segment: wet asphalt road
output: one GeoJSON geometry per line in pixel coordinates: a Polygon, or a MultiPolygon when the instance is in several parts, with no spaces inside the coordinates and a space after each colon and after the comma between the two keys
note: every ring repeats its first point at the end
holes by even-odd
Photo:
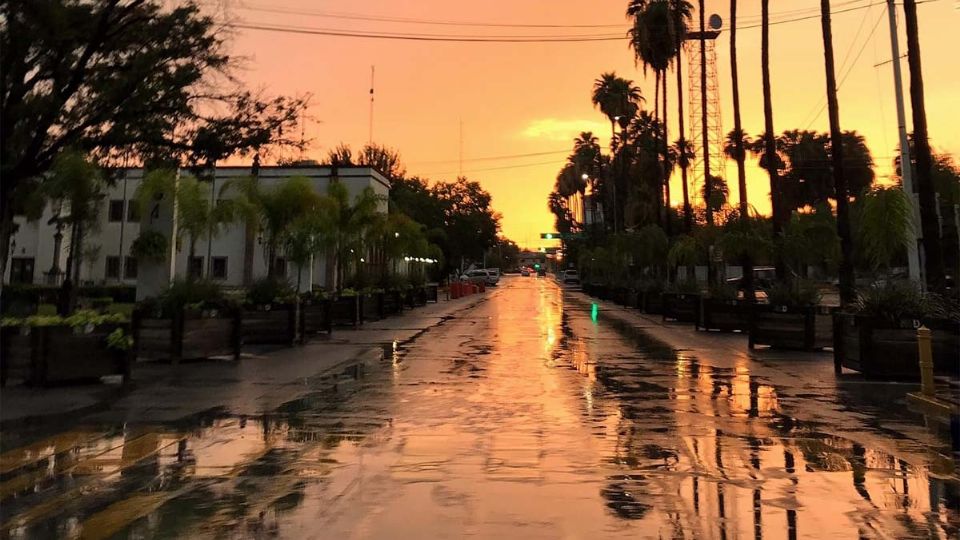
{"type": "Polygon", "coordinates": [[[170,538],[461,538],[956,538],[960,519],[956,478],[934,473],[907,456],[895,456],[828,433],[830,429],[783,414],[776,387],[750,372],[750,367],[712,368],[658,345],[626,339],[592,318],[589,310],[565,300],[563,291],[548,279],[508,278],[478,306],[461,312],[408,343],[388,344],[385,359],[362,374],[255,417],[237,417],[223,410],[169,425],[74,426],[22,448],[6,449],[0,461],[0,535],[15,538],[170,538]]]}

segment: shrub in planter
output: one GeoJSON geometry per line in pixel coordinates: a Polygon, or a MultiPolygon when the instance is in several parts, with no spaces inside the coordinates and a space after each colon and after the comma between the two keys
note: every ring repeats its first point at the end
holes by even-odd
{"type": "Polygon", "coordinates": [[[751,306],[738,298],[736,288],[724,283],[709,286],[708,293],[702,298],[700,318],[697,329],[729,331],[748,331],[750,324],[751,306]]]}
{"type": "Polygon", "coordinates": [[[663,308],[662,295],[664,291],[664,285],[662,281],[658,280],[650,279],[641,282],[639,289],[639,297],[640,305],[637,307],[647,314],[663,314],[663,308]]]}
{"type": "Polygon", "coordinates": [[[145,300],[135,309],[133,323],[138,357],[146,359],[169,360],[175,363],[181,360],[209,358],[215,356],[232,356],[234,360],[239,359],[241,342],[241,309],[224,297],[218,283],[201,280],[174,281],[174,284],[159,297],[145,300]]]}
{"type": "Polygon", "coordinates": [[[815,286],[802,280],[797,280],[792,285],[778,284],[771,288],[768,294],[769,304],[757,304],[753,306],[748,344],[751,349],[758,345],[765,345],[775,348],[802,350],[816,350],[833,345],[833,322],[832,315],[837,309],[818,305],[821,296],[815,286]]]}
{"type": "Polygon", "coordinates": [[[662,312],[663,320],[673,319],[678,322],[688,322],[697,323],[699,319],[700,301],[701,296],[698,284],[693,280],[685,280],[676,282],[669,290],[662,293],[662,312]]]}
{"type": "Polygon", "coordinates": [[[379,320],[385,318],[384,303],[384,291],[381,289],[366,289],[360,297],[362,321],[365,322],[379,320]]]}
{"type": "Polygon", "coordinates": [[[128,382],[132,350],[134,341],[130,334],[130,326],[126,318],[120,315],[104,315],[93,311],[81,310],[67,317],[51,316],[35,316],[24,318],[6,318],[0,321],[0,383],[5,384],[10,377],[24,380],[36,385],[43,385],[67,382],[94,380],[107,375],[122,375],[124,383],[128,382]]]}
{"type": "Polygon", "coordinates": [[[857,303],[851,312],[834,314],[834,358],[837,371],[844,367],[858,371],[871,378],[890,379],[918,379],[920,375],[917,336],[917,328],[923,325],[931,330],[931,345],[935,372],[953,376],[960,371],[960,321],[956,303],[933,294],[922,294],[914,283],[906,282],[889,282],[884,284],[876,284],[861,292],[857,303]]]}
{"type": "Polygon", "coordinates": [[[332,331],[331,305],[331,301],[328,295],[322,291],[314,291],[314,292],[303,294],[300,299],[300,336],[301,342],[305,342],[311,337],[321,333],[329,335],[332,331]]]}
{"type": "Polygon", "coordinates": [[[362,323],[360,300],[360,296],[356,290],[347,288],[340,291],[331,301],[331,316],[332,324],[336,326],[357,326],[362,323]]]}
{"type": "Polygon", "coordinates": [[[295,291],[283,280],[268,277],[257,280],[249,287],[243,306],[241,327],[243,344],[270,344],[291,345],[296,341],[299,324],[299,302],[295,291]]]}

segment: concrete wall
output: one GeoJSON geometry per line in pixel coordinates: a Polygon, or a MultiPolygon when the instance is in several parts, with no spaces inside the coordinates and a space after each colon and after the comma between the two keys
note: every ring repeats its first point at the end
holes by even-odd
{"type": "MultiPolygon", "coordinates": [[[[121,172],[115,184],[108,189],[102,203],[98,226],[86,235],[86,244],[100,246],[97,260],[82,263],[80,281],[95,284],[120,284],[135,285],[138,279],[124,278],[125,258],[130,256],[130,247],[140,232],[140,221],[127,221],[127,207],[135,203],[136,191],[143,178],[143,169],[128,169],[121,172]],[[120,278],[106,278],[107,257],[122,257],[120,278]],[[110,221],[110,201],[124,201],[124,220],[110,221]]],[[[13,239],[11,258],[34,259],[33,283],[43,284],[53,262],[56,227],[48,222],[56,214],[56,209],[48,205],[40,220],[28,222],[21,217],[15,218],[20,227],[13,239]]],[[[211,261],[206,256],[227,258],[227,276],[221,282],[230,286],[242,285],[243,276],[244,242],[244,224],[236,223],[225,227],[214,239],[200,238],[196,245],[196,256],[203,257],[205,273],[211,261]]],[[[338,179],[346,186],[352,201],[368,186],[384,199],[380,209],[386,214],[390,183],[384,176],[372,168],[353,167],[338,169],[338,179]]],[[[327,167],[261,167],[259,179],[263,186],[276,185],[290,177],[301,176],[309,179],[318,193],[325,193],[331,180],[331,169],[327,167]]],[[[213,183],[213,191],[217,194],[226,182],[248,176],[250,171],[249,167],[222,167],[217,169],[213,183]]],[[[188,246],[186,240],[178,248],[174,265],[176,276],[186,276],[188,267],[188,246]]],[[[267,275],[267,265],[263,243],[259,241],[255,243],[254,276],[267,275]]],[[[325,278],[326,260],[322,255],[315,258],[312,279],[313,284],[322,284],[325,278]]],[[[70,235],[70,230],[64,229],[59,268],[65,271],[70,235]]],[[[292,281],[296,279],[297,267],[291,263],[288,267],[288,278],[292,281]]],[[[10,282],[13,266],[12,259],[3,277],[5,284],[10,282]]],[[[305,268],[302,279],[307,280],[310,273],[305,268]]]]}

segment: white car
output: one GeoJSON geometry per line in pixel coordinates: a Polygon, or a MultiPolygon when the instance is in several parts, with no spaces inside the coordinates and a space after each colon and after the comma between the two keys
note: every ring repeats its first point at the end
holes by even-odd
{"type": "Polygon", "coordinates": [[[501,277],[501,273],[499,268],[487,268],[486,270],[490,279],[488,282],[489,285],[497,285],[501,277]]]}
{"type": "Polygon", "coordinates": [[[528,277],[532,274],[531,273],[528,267],[523,267],[520,272],[521,277],[528,277]]]}
{"type": "Polygon", "coordinates": [[[577,270],[569,269],[562,272],[560,277],[563,284],[580,285],[580,279],[577,270]]]}
{"type": "Polygon", "coordinates": [[[466,272],[461,276],[461,280],[476,283],[482,282],[487,285],[496,285],[499,280],[499,278],[490,274],[486,269],[475,269],[466,272]]]}

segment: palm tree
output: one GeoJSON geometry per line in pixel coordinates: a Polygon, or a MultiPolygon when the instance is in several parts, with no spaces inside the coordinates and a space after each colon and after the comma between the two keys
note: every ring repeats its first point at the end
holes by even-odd
{"type": "MultiPolygon", "coordinates": [[[[678,126],[679,136],[678,147],[686,148],[683,95],[682,62],[682,44],[686,37],[688,21],[692,20],[692,4],[685,0],[671,0],[671,11],[673,15],[675,32],[677,38],[675,72],[676,76],[678,112],[678,126]]],[[[683,159],[679,162],[681,169],[681,176],[683,196],[684,228],[688,235],[692,229],[692,210],[689,199],[689,193],[687,175],[687,169],[689,165],[689,160],[683,159]]]]}
{"type": "Polygon", "coordinates": [[[638,110],[640,102],[644,101],[641,89],[630,80],[618,77],[615,72],[602,73],[600,78],[595,80],[592,95],[592,103],[610,120],[612,138],[616,137],[616,125],[619,118],[632,118],[638,110]]]}
{"type": "MultiPolygon", "coordinates": [[[[774,131],[770,77],[769,54],[769,0],[761,0],[761,59],[764,111],[764,119],[765,131],[763,135],[765,160],[770,182],[773,222],[773,231],[775,247],[782,242],[782,231],[783,219],[780,201],[777,159],[771,159],[777,155],[774,131]]],[[[779,249],[774,249],[776,274],[777,279],[783,281],[786,277],[786,270],[782,259],[779,255],[779,249]]]]}
{"type": "Polygon", "coordinates": [[[852,246],[849,215],[849,198],[844,170],[843,151],[844,145],[839,120],[839,107],[837,94],[832,39],[832,32],[830,10],[830,0],[821,0],[821,19],[825,61],[828,109],[829,113],[832,169],[837,207],[837,228],[840,239],[841,255],[839,269],[839,282],[841,305],[847,305],[855,301],[856,291],[855,292],[852,246]]]}
{"type": "Polygon", "coordinates": [[[327,196],[321,199],[321,213],[325,220],[325,227],[329,232],[326,238],[327,247],[332,251],[334,275],[329,277],[331,285],[342,288],[345,274],[347,253],[352,253],[357,261],[362,255],[363,249],[370,244],[370,234],[380,218],[380,206],[383,198],[375,194],[371,188],[365,188],[351,203],[346,186],[338,182],[330,182],[327,196]]]}
{"type": "Polygon", "coordinates": [[[945,273],[939,235],[936,195],[932,172],[933,160],[928,138],[919,38],[918,24],[915,0],[904,0],[904,5],[910,77],[910,89],[913,124],[913,144],[920,212],[921,228],[923,240],[925,270],[928,286],[932,290],[941,290],[945,283],[945,273]]]}

